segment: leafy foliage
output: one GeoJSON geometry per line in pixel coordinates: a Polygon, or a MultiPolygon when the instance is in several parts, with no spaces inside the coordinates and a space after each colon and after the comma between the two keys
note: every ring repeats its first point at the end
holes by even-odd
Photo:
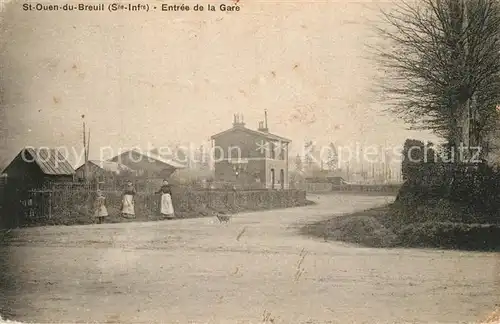
{"type": "Polygon", "coordinates": [[[494,224],[472,224],[445,222],[429,222],[425,223],[418,223],[410,224],[402,228],[398,233],[402,246],[421,247],[451,248],[456,249],[479,250],[498,250],[500,247],[500,225],[494,224]]]}
{"type": "Polygon", "coordinates": [[[454,148],[464,141],[462,127],[471,121],[471,130],[470,137],[481,143],[492,129],[497,118],[496,106],[500,101],[500,3],[496,0],[423,0],[411,3],[402,0],[394,11],[382,13],[387,27],[379,28],[378,32],[387,42],[375,49],[385,73],[382,88],[391,106],[390,110],[417,128],[431,130],[448,141],[454,148]]]}
{"type": "Polygon", "coordinates": [[[332,143],[330,143],[328,152],[327,163],[328,169],[332,171],[335,170],[339,169],[338,168],[339,159],[337,150],[334,144],[332,143]]]}
{"type": "Polygon", "coordinates": [[[303,163],[302,158],[298,153],[295,159],[295,167],[296,171],[300,173],[304,171],[303,163]]]}
{"type": "Polygon", "coordinates": [[[426,144],[419,140],[411,139],[407,139],[404,144],[402,152],[402,170],[403,180],[410,180],[421,176],[421,172],[420,169],[423,163],[436,162],[437,158],[437,155],[432,143],[428,143],[426,144]]]}

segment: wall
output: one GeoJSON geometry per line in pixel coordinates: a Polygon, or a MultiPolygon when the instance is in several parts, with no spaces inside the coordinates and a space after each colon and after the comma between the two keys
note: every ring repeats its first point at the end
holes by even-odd
{"type": "Polygon", "coordinates": [[[266,161],[266,171],[268,175],[267,182],[267,187],[270,188],[272,187],[272,183],[271,170],[274,169],[275,175],[275,187],[273,188],[277,189],[281,188],[281,184],[279,183],[280,179],[280,170],[284,170],[284,180],[285,182],[284,187],[285,189],[289,188],[288,163],[287,165],[286,160],[273,160],[269,159],[267,160],[266,161]]]}
{"type": "Polygon", "coordinates": [[[392,193],[394,194],[398,192],[402,185],[397,184],[375,185],[359,185],[351,184],[349,185],[332,185],[332,191],[358,192],[371,192],[392,193]]]}
{"type": "MultiPolygon", "coordinates": [[[[265,151],[258,150],[258,143],[266,138],[251,134],[240,129],[234,129],[233,131],[229,132],[218,137],[214,141],[214,147],[219,147],[223,149],[224,154],[223,158],[228,159],[231,153],[231,158],[236,159],[238,158],[238,150],[231,150],[230,148],[235,146],[240,148],[242,158],[265,158],[265,151]]],[[[220,160],[217,150],[214,150],[216,160],[220,160]]]]}
{"type": "Polygon", "coordinates": [[[336,185],[331,183],[325,182],[306,182],[304,183],[300,183],[294,184],[294,187],[298,189],[304,190],[307,192],[315,193],[330,192],[360,192],[358,193],[366,192],[397,193],[402,186],[398,184],[376,185],[336,185]]]}
{"type": "MultiPolygon", "coordinates": [[[[43,176],[44,176],[36,162],[27,162],[23,160],[22,154],[18,154],[12,161],[4,171],[8,176],[9,179],[16,179],[15,181],[19,182],[23,182],[27,186],[34,185],[43,182],[43,176]]],[[[26,158],[32,159],[31,156],[26,158]]]]}
{"type": "Polygon", "coordinates": [[[307,183],[300,184],[298,188],[302,188],[307,191],[305,192],[317,193],[326,192],[330,192],[333,190],[332,185],[331,183],[315,183],[305,182],[307,183]]]}
{"type": "MultiPolygon", "coordinates": [[[[106,171],[97,166],[93,163],[89,162],[87,162],[87,170],[88,174],[87,175],[87,179],[94,179],[106,175],[106,171]]],[[[85,165],[82,165],[82,166],[78,168],[75,172],[76,172],[76,178],[79,179],[84,179],[85,175],[85,165]]]]}
{"type": "Polygon", "coordinates": [[[221,161],[215,164],[215,178],[221,181],[226,181],[237,182],[245,185],[250,184],[256,183],[256,177],[259,178],[261,183],[265,183],[265,160],[249,160],[246,166],[246,170],[239,173],[238,177],[237,179],[232,164],[227,161],[221,161]]]}

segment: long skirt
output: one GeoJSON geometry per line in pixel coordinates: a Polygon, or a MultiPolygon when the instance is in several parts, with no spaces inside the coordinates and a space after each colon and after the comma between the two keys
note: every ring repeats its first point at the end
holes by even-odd
{"type": "Polygon", "coordinates": [[[166,193],[167,194],[162,194],[161,199],[161,214],[164,215],[172,216],[174,213],[174,211],[171,196],[170,194],[166,193]]]}
{"type": "Polygon", "coordinates": [[[125,195],[123,196],[122,205],[122,214],[126,217],[134,217],[135,215],[134,202],[133,195],[125,195]]]}
{"type": "Polygon", "coordinates": [[[102,217],[106,217],[108,216],[108,212],[106,207],[103,205],[102,205],[95,211],[94,216],[95,217],[97,218],[102,217]]]}

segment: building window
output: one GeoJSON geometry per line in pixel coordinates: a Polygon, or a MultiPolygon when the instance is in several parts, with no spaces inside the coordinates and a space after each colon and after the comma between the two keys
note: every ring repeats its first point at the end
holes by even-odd
{"type": "Polygon", "coordinates": [[[279,152],[279,156],[280,160],[285,160],[285,155],[287,150],[287,146],[289,145],[286,144],[281,144],[280,150],[279,152]]]}
{"type": "Polygon", "coordinates": [[[218,147],[214,147],[214,153],[213,151],[214,158],[216,161],[220,161],[224,156],[223,157],[223,152],[222,148],[218,147]]]}
{"type": "Polygon", "coordinates": [[[284,189],[285,180],[285,176],[284,171],[282,168],[280,171],[280,180],[281,188],[284,189]]]}
{"type": "Polygon", "coordinates": [[[274,189],[276,181],[275,176],[275,170],[273,169],[269,170],[271,171],[271,188],[274,189]]]}
{"type": "Polygon", "coordinates": [[[238,161],[242,158],[242,154],[241,149],[239,146],[231,146],[229,147],[228,148],[228,159],[231,160],[238,161]]]}
{"type": "Polygon", "coordinates": [[[271,159],[275,159],[276,157],[276,143],[272,142],[269,143],[270,153],[270,157],[271,159]]]}

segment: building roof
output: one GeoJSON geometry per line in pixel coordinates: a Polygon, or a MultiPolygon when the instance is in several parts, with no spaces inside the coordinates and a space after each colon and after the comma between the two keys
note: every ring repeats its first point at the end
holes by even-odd
{"type": "Polygon", "coordinates": [[[279,141],[287,143],[291,143],[291,140],[271,133],[257,130],[250,129],[243,126],[236,126],[231,128],[211,136],[212,139],[214,139],[221,136],[234,131],[236,130],[240,130],[248,133],[253,135],[257,135],[263,137],[267,139],[279,141]]]}
{"type": "Polygon", "coordinates": [[[150,152],[149,152],[145,155],[160,162],[171,166],[177,169],[184,169],[186,166],[173,160],[164,158],[150,152]]]}
{"type": "Polygon", "coordinates": [[[39,149],[28,147],[23,149],[13,161],[5,168],[4,172],[7,173],[9,172],[6,172],[12,163],[19,157],[28,163],[35,162],[43,173],[47,175],[73,175],[75,171],[64,155],[56,149],[42,148],[44,149],[39,149]],[[32,157],[27,162],[26,159],[28,155],[32,157]]]}
{"type": "MultiPolygon", "coordinates": [[[[137,150],[131,150],[121,154],[119,155],[129,154],[132,152],[152,159],[176,169],[183,169],[186,167],[185,166],[179,163],[172,160],[163,158],[157,155],[150,152],[144,153],[140,152],[137,150]]],[[[113,158],[109,160],[111,161],[117,158],[118,157],[113,158]]]]}
{"type": "MultiPolygon", "coordinates": [[[[124,171],[128,171],[133,172],[133,170],[125,165],[117,162],[108,161],[94,160],[87,161],[106,171],[111,172],[118,174],[124,171]]],[[[81,165],[78,169],[79,169],[85,166],[81,165]]]]}

